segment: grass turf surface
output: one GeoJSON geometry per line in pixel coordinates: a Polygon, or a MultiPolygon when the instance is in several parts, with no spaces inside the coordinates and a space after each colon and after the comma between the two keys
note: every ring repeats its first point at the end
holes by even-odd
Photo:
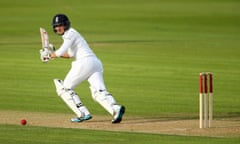
{"type": "MultiPolygon", "coordinates": [[[[61,43],[61,39],[52,32],[50,24],[53,15],[59,12],[68,14],[74,27],[80,31],[103,62],[105,67],[105,81],[109,90],[119,102],[124,104],[127,108],[126,116],[155,117],[162,117],[197,118],[198,114],[198,73],[204,71],[212,71],[214,75],[214,117],[221,117],[240,116],[239,86],[240,78],[240,49],[239,8],[240,2],[232,0],[223,0],[219,1],[209,0],[161,1],[157,0],[143,1],[106,1],[102,2],[98,1],[77,1],[73,0],[60,2],[56,1],[31,1],[22,0],[18,1],[0,1],[1,13],[0,28],[1,36],[0,48],[1,50],[0,65],[2,69],[0,73],[0,110],[10,110],[33,111],[60,113],[71,113],[61,100],[56,97],[55,90],[52,80],[54,78],[64,78],[70,66],[71,60],[55,60],[43,65],[39,59],[40,40],[39,27],[45,27],[49,32],[51,41],[58,47],[61,43]]],[[[89,108],[93,114],[107,114],[97,104],[93,102],[89,92],[87,83],[84,83],[75,90],[81,95],[83,101],[89,108]]]]}
{"type": "Polygon", "coordinates": [[[87,130],[67,129],[59,128],[37,127],[29,127],[15,126],[11,125],[5,126],[0,125],[1,126],[0,137],[1,142],[4,142],[9,144],[22,143],[26,144],[31,143],[45,144],[46,143],[84,143],[89,144],[87,143],[102,144],[113,144],[111,143],[120,144],[124,143],[139,144],[145,144],[150,142],[152,144],[157,144],[161,143],[170,144],[174,143],[175,144],[199,144],[203,143],[210,144],[218,144],[235,143],[239,142],[239,138],[218,138],[196,137],[188,137],[169,135],[146,134],[142,133],[121,132],[112,132],[93,130],[87,130]]]}

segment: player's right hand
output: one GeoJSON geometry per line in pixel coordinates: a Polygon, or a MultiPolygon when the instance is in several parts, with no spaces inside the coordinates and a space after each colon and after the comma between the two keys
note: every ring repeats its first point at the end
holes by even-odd
{"type": "Polygon", "coordinates": [[[49,61],[51,58],[51,52],[46,48],[44,48],[40,50],[40,57],[41,61],[45,63],[49,61]]]}

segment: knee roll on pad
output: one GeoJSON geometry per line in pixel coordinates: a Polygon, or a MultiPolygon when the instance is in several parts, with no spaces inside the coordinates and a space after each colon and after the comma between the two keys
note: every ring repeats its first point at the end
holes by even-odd
{"type": "MultiPolygon", "coordinates": [[[[56,91],[58,95],[59,96],[64,95],[62,94],[67,93],[75,100],[75,97],[78,97],[74,90],[70,89],[68,89],[64,88],[63,84],[63,80],[58,79],[54,79],[54,82],[56,87],[56,91]]],[[[78,100],[79,102],[79,99],[78,100]]]]}
{"type": "Polygon", "coordinates": [[[58,96],[62,96],[60,95],[65,92],[65,89],[63,85],[63,80],[58,79],[54,79],[54,83],[56,88],[56,93],[57,91],[58,96]]]}
{"type": "Polygon", "coordinates": [[[101,101],[106,100],[113,105],[114,104],[116,104],[116,102],[112,95],[108,92],[105,90],[99,90],[99,91],[95,89],[92,87],[90,87],[91,92],[92,96],[92,97],[95,101],[99,101],[100,100],[101,101]]]}
{"type": "Polygon", "coordinates": [[[115,100],[110,93],[104,90],[96,90],[95,88],[91,87],[90,88],[92,95],[93,99],[97,102],[103,107],[112,115],[113,115],[113,108],[112,106],[116,104],[116,101],[115,100]]]}

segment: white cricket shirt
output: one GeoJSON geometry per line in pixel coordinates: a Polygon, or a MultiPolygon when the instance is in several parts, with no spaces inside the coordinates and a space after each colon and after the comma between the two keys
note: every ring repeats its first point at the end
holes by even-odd
{"type": "Polygon", "coordinates": [[[79,32],[72,28],[68,29],[70,30],[65,31],[64,35],[62,35],[62,37],[64,41],[60,48],[55,52],[57,57],[59,57],[63,55],[63,54],[67,52],[70,56],[71,57],[76,58],[74,59],[79,60],[85,57],[93,56],[96,57],[92,50],[90,48],[85,39],[81,36],[79,32]]]}

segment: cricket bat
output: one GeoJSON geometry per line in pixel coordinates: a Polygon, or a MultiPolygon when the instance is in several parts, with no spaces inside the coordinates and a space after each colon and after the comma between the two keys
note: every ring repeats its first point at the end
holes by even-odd
{"type": "Polygon", "coordinates": [[[46,48],[49,49],[49,39],[47,31],[43,28],[40,27],[40,32],[42,45],[42,49],[46,48]]]}

